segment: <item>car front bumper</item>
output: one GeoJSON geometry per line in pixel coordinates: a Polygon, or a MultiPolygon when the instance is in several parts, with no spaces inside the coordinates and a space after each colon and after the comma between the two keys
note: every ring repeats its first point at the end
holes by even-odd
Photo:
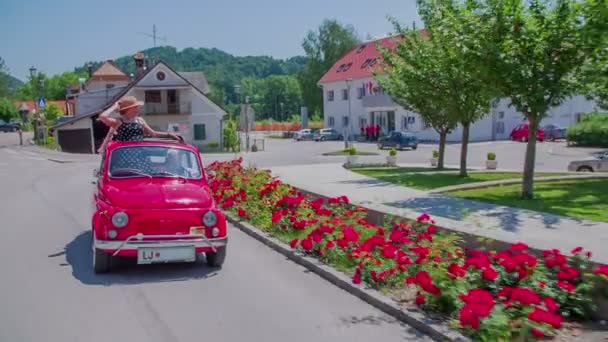
{"type": "Polygon", "coordinates": [[[154,248],[189,247],[194,247],[196,252],[199,253],[215,251],[219,248],[227,245],[228,237],[209,238],[198,235],[148,235],[138,234],[131,236],[124,240],[94,240],[94,247],[114,256],[137,256],[137,251],[139,247],[154,248]]]}

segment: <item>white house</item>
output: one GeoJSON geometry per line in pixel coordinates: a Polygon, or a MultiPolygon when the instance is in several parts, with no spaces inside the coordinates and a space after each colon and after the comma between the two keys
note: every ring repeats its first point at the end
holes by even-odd
{"type": "MultiPolygon", "coordinates": [[[[421,141],[437,141],[439,137],[435,130],[427,126],[417,113],[409,111],[398,105],[385,93],[373,76],[373,72],[378,71],[382,58],[376,47],[380,45],[386,48],[394,48],[398,40],[392,36],[378,40],[364,43],[357,46],[336,62],[318,83],[323,91],[324,126],[334,128],[341,132],[358,135],[362,126],[379,124],[384,134],[397,130],[413,131],[421,141]]],[[[524,115],[509,105],[510,101],[503,98],[485,117],[472,125],[470,131],[470,141],[484,141],[509,139],[511,131],[524,120],[524,115]]],[[[580,120],[581,114],[591,112],[597,109],[596,104],[582,96],[576,96],[564,102],[561,106],[551,109],[548,115],[540,124],[545,125],[551,123],[566,127],[580,120]]],[[[462,134],[461,127],[457,127],[448,137],[449,142],[459,142],[462,134]]]]}
{"type": "Polygon", "coordinates": [[[62,149],[67,152],[95,153],[109,130],[105,125],[97,120],[100,113],[125,96],[134,96],[145,103],[139,113],[152,128],[162,131],[168,130],[181,134],[187,141],[204,149],[212,142],[222,144],[222,131],[223,119],[226,114],[225,110],[216,104],[207,97],[208,85],[202,73],[178,73],[162,61],[147,69],[143,65],[143,56],[136,54],[137,75],[127,85],[117,84],[111,87],[107,87],[109,80],[95,80],[86,86],[94,89],[78,96],[77,107],[83,107],[81,100],[94,108],[84,113],[77,113],[74,117],[64,120],[53,127],[55,138],[62,149]],[[116,92],[108,101],[104,92],[116,92]]]}

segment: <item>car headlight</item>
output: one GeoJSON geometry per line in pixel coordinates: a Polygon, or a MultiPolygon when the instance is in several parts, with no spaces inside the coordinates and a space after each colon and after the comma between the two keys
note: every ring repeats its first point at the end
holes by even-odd
{"type": "Polygon", "coordinates": [[[129,220],[128,216],[125,212],[119,211],[121,212],[118,212],[113,215],[111,220],[113,225],[117,228],[123,228],[128,225],[129,220]]]}
{"type": "Polygon", "coordinates": [[[207,211],[203,216],[203,224],[208,227],[212,227],[216,225],[217,223],[217,215],[212,211],[207,211]]]}

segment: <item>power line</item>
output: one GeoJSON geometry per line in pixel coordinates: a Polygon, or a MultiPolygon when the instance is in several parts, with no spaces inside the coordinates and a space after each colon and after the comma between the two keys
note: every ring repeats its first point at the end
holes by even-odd
{"type": "Polygon", "coordinates": [[[157,35],[157,31],[156,26],[157,25],[153,24],[152,34],[148,33],[140,32],[137,33],[139,34],[147,36],[153,39],[153,47],[156,47],[156,44],[157,40],[161,40],[166,42],[167,40],[165,36],[161,37],[157,35]]]}

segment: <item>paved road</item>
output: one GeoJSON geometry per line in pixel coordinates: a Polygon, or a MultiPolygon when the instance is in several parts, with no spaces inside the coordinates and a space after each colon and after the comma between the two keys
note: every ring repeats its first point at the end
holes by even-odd
{"type": "MultiPolygon", "coordinates": [[[[246,163],[252,163],[260,167],[267,167],[332,163],[345,163],[346,156],[323,156],[322,153],[342,150],[344,146],[343,142],[330,141],[324,142],[301,141],[297,142],[291,139],[265,139],[265,152],[250,153],[244,158],[246,163]]],[[[488,142],[470,143],[468,153],[468,164],[472,167],[485,167],[486,156],[488,152],[497,153],[498,167],[511,170],[523,170],[526,143],[506,141],[497,141],[495,142],[488,142]]],[[[599,149],[566,147],[565,142],[546,142],[537,144],[536,171],[566,171],[570,161],[588,157],[590,153],[599,149]]],[[[420,144],[416,151],[407,150],[398,153],[397,163],[428,164],[433,150],[438,148],[436,144],[420,144]]],[[[449,144],[446,148],[446,157],[445,161],[447,165],[459,165],[460,159],[460,144],[449,144]]],[[[381,156],[359,156],[359,162],[372,163],[386,162],[387,151],[381,151],[381,156]]],[[[355,143],[356,148],[364,151],[379,152],[376,145],[372,143],[355,143]]],[[[222,155],[210,154],[205,156],[205,160],[225,160],[233,158],[235,154],[222,155]]]]}
{"type": "Polygon", "coordinates": [[[210,269],[201,264],[169,265],[141,267],[126,266],[115,274],[96,276],[91,272],[90,236],[88,232],[90,220],[88,211],[91,169],[97,164],[92,161],[57,163],[18,149],[0,148],[0,215],[2,219],[0,245],[0,267],[2,274],[0,285],[0,341],[144,341],[148,342],[183,341],[401,341],[422,339],[409,327],[398,323],[354,297],[338,289],[255,241],[234,228],[230,228],[230,242],[226,265],[220,270],[210,269]]]}

